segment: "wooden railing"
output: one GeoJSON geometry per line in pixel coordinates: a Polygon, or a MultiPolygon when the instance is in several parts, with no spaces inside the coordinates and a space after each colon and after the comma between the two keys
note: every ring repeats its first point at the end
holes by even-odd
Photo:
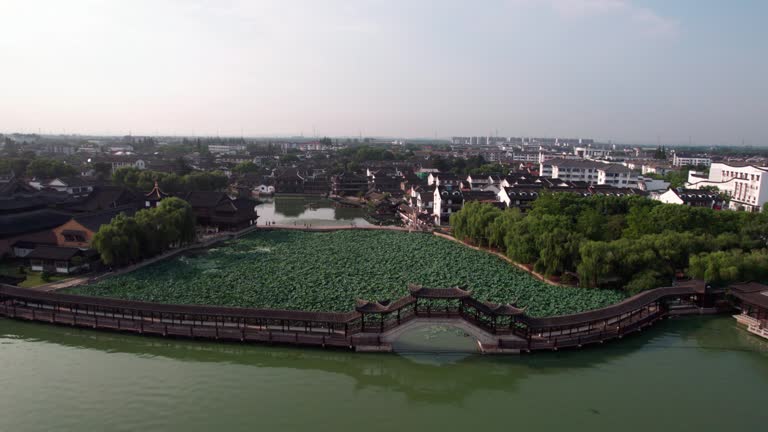
{"type": "Polygon", "coordinates": [[[697,286],[655,289],[603,309],[565,316],[539,319],[522,315],[511,317],[493,316],[470,307],[479,303],[471,298],[447,306],[429,307],[412,298],[404,298],[393,303],[400,306],[380,314],[311,312],[205,306],[160,304],[35,291],[0,284],[0,315],[12,318],[91,328],[166,336],[256,342],[279,343],[353,348],[364,345],[381,345],[380,334],[418,318],[453,318],[462,319],[497,338],[499,347],[526,351],[575,347],[616,338],[638,330],[666,316],[668,312],[665,302],[675,299],[700,299],[704,292],[697,286]],[[498,319],[506,324],[496,325],[498,319]],[[504,338],[511,334],[518,338],[504,338]]]}

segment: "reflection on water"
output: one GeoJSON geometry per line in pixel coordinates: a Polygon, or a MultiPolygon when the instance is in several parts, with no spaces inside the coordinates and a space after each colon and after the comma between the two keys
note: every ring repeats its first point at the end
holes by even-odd
{"type": "Polygon", "coordinates": [[[392,343],[393,351],[406,358],[418,363],[440,365],[458,362],[477,353],[478,349],[477,341],[470,335],[458,328],[446,325],[433,325],[412,330],[405,333],[392,343]]]}
{"type": "Polygon", "coordinates": [[[270,221],[279,224],[295,224],[302,225],[308,223],[316,224],[320,226],[337,225],[349,225],[353,223],[358,226],[367,226],[371,225],[364,219],[365,210],[360,208],[334,207],[329,199],[310,196],[278,196],[271,200],[267,200],[256,207],[259,217],[259,224],[263,225],[270,221]]]}
{"type": "MultiPolygon", "coordinates": [[[[767,417],[761,402],[768,382],[768,344],[737,329],[731,317],[667,320],[637,335],[592,349],[502,357],[471,355],[448,363],[440,355],[423,354],[417,362],[407,354],[359,354],[341,351],[178,341],[0,320],[0,430],[145,430],[348,430],[362,426],[371,431],[423,429],[447,431],[481,427],[493,430],[514,426],[534,430],[597,430],[648,431],[685,423],[684,430],[715,431],[729,430],[736,418],[742,428],[761,430],[767,417]],[[728,409],[715,409],[726,396],[728,409]]],[[[451,329],[430,329],[403,336],[401,343],[425,342],[450,347],[467,339],[451,329]]]]}

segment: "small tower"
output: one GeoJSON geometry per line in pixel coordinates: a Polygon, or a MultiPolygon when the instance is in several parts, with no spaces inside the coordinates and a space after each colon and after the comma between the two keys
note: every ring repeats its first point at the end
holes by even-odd
{"type": "Polygon", "coordinates": [[[157,180],[155,180],[153,189],[145,195],[145,208],[152,208],[157,207],[158,203],[163,199],[169,196],[168,194],[161,191],[158,184],[157,180]]]}

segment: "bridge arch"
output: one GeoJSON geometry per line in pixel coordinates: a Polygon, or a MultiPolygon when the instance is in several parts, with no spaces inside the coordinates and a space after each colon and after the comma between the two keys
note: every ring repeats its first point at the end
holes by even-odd
{"type": "Polygon", "coordinates": [[[431,327],[438,326],[448,327],[460,330],[475,340],[479,349],[481,345],[494,345],[498,343],[498,337],[478,327],[459,317],[443,318],[416,317],[408,321],[392,328],[381,334],[381,342],[388,344],[394,344],[405,334],[431,327]]]}

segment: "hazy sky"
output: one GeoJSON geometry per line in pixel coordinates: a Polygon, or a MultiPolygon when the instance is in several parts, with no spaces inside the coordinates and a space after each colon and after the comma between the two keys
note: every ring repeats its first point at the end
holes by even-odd
{"type": "Polygon", "coordinates": [[[0,0],[0,131],[135,134],[259,135],[274,134],[367,135],[424,137],[497,133],[509,136],[578,136],[626,142],[687,142],[689,135],[696,144],[768,144],[768,0],[485,0],[465,1],[373,0],[325,1],[165,0],[0,0]]]}

